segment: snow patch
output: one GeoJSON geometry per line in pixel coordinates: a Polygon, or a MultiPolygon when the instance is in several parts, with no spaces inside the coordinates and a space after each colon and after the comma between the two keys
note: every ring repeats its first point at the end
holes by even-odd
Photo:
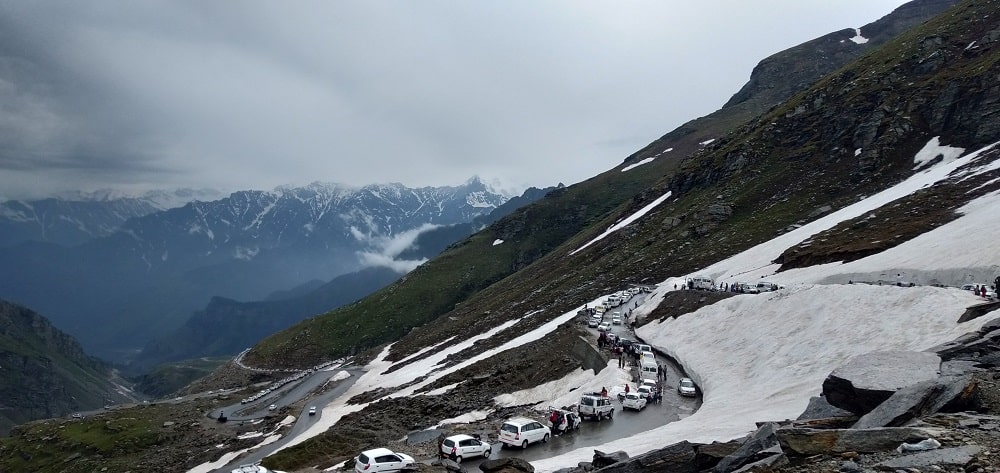
{"type": "Polygon", "coordinates": [[[434,428],[440,428],[449,424],[465,424],[485,420],[492,411],[484,410],[476,410],[448,419],[443,420],[434,428]]]}
{"type": "Polygon", "coordinates": [[[862,36],[861,33],[860,28],[855,28],[855,36],[850,38],[851,41],[857,44],[862,44],[867,43],[869,39],[862,36]]]}
{"type": "Polygon", "coordinates": [[[493,243],[492,242],[492,246],[496,246],[501,244],[504,243],[504,240],[500,239],[495,239],[493,243]]]}
{"type": "Polygon", "coordinates": [[[656,158],[654,157],[649,157],[625,167],[621,170],[621,172],[625,172],[647,163],[651,162],[656,158]]]}
{"type": "Polygon", "coordinates": [[[914,170],[920,167],[925,163],[927,163],[940,156],[943,160],[937,164],[947,163],[953,161],[963,154],[966,149],[962,148],[940,145],[940,136],[935,136],[928,141],[925,145],[914,157],[914,170]]]}
{"type": "Polygon", "coordinates": [[[710,144],[715,141],[714,137],[713,139],[709,139],[705,141],[698,143],[703,146],[710,144]]]}
{"type": "Polygon", "coordinates": [[[651,203],[614,225],[597,237],[569,253],[571,255],[572,255],[584,249],[614,232],[637,220],[671,196],[671,191],[668,192],[651,203]]]}

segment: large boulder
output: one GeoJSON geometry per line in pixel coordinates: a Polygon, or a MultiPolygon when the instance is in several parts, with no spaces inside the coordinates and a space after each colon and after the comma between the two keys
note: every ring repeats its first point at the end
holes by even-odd
{"type": "Polygon", "coordinates": [[[956,447],[922,452],[889,459],[878,464],[878,468],[884,470],[907,470],[916,469],[922,471],[926,469],[939,469],[943,466],[964,466],[972,460],[974,456],[982,452],[983,448],[975,445],[967,445],[956,447]]]}
{"type": "Polygon", "coordinates": [[[479,469],[485,473],[534,473],[534,468],[530,463],[520,458],[511,457],[507,458],[503,458],[487,460],[480,464],[479,469]]]}
{"type": "Polygon", "coordinates": [[[626,461],[630,458],[627,453],[623,451],[618,451],[610,453],[606,453],[601,451],[595,450],[592,462],[592,466],[596,469],[598,469],[621,462],[626,461]]]}
{"type": "Polygon", "coordinates": [[[941,359],[937,354],[929,352],[901,351],[884,351],[856,356],[830,374],[823,383],[822,395],[830,404],[858,415],[864,415],[886,400],[899,389],[923,381],[932,380],[938,377],[941,359]]]}
{"type": "Polygon", "coordinates": [[[633,457],[627,461],[619,462],[595,471],[603,473],[644,473],[652,471],[660,471],[676,473],[695,473],[699,471],[695,463],[697,445],[687,441],[682,441],[657,450],[633,457]]]}
{"type": "Polygon", "coordinates": [[[913,443],[932,437],[927,430],[910,427],[896,427],[894,428],[862,429],[828,429],[784,428],[778,429],[776,433],[783,452],[801,455],[834,454],[849,452],[869,453],[894,450],[903,442],[913,443]]]}
{"type": "Polygon", "coordinates": [[[736,451],[741,447],[742,442],[737,440],[726,442],[714,442],[710,444],[700,445],[696,446],[696,451],[695,466],[698,471],[708,470],[714,468],[722,459],[736,451]]]}
{"type": "Polygon", "coordinates": [[[717,473],[728,473],[738,469],[746,464],[755,462],[763,458],[782,453],[775,433],[777,425],[773,423],[766,423],[747,438],[737,450],[719,461],[713,471],[717,473]]]}
{"type": "Polygon", "coordinates": [[[850,412],[832,405],[822,396],[812,396],[804,412],[798,416],[797,421],[824,419],[839,417],[852,417],[855,415],[850,412]]]}
{"type": "Polygon", "coordinates": [[[951,405],[960,409],[969,405],[974,395],[974,384],[970,375],[963,376],[943,376],[933,380],[923,381],[900,389],[870,412],[861,417],[853,427],[859,429],[883,427],[896,427],[905,425],[916,418],[935,413],[945,407],[951,405]]]}

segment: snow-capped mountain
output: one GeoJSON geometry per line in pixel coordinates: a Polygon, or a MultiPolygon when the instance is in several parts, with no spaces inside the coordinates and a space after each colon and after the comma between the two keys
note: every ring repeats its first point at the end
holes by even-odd
{"type": "MultiPolygon", "coordinates": [[[[45,313],[56,325],[75,336],[98,356],[121,360],[120,348],[141,346],[154,335],[177,328],[194,310],[203,307],[213,295],[239,300],[261,300],[274,291],[291,288],[312,280],[326,280],[375,264],[389,264],[413,242],[420,233],[441,226],[468,223],[504,204],[510,198],[473,178],[460,186],[412,189],[399,184],[370,185],[361,187],[316,183],[300,188],[285,187],[269,191],[240,191],[214,201],[192,201],[183,206],[162,211],[151,211],[152,204],[144,204],[145,215],[127,219],[114,231],[116,220],[100,228],[111,233],[67,248],[43,242],[0,249],[0,263],[19,270],[0,275],[0,297],[17,301],[45,313]],[[105,330],[93,331],[94,322],[104,324],[105,330]]],[[[106,209],[111,202],[138,202],[112,198],[106,201],[79,203],[106,209]]],[[[28,209],[16,206],[6,214],[27,220],[28,209]]],[[[410,269],[420,261],[400,265],[410,269]]]]}
{"type": "Polygon", "coordinates": [[[55,197],[35,200],[11,200],[0,203],[0,248],[28,242],[45,242],[68,246],[76,245],[98,238],[107,236],[119,230],[124,223],[130,219],[181,206],[197,200],[213,200],[222,196],[221,192],[209,189],[178,189],[174,190],[157,190],[136,194],[112,190],[66,193],[55,197]]]}

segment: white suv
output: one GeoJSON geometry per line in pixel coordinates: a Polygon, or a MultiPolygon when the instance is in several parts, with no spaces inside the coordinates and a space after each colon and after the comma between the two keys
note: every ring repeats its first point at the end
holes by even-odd
{"type": "Polygon", "coordinates": [[[461,463],[464,458],[479,457],[488,458],[491,453],[491,446],[488,442],[484,442],[477,438],[463,434],[459,434],[444,439],[441,445],[441,454],[446,457],[451,459],[456,462],[461,463]]]}
{"type": "Polygon", "coordinates": [[[613,418],[614,406],[609,398],[598,393],[584,394],[578,406],[578,412],[581,418],[591,417],[589,418],[600,420],[604,418],[613,418]]]}
{"type": "Polygon", "coordinates": [[[532,443],[543,442],[547,442],[551,435],[550,428],[537,421],[522,417],[509,419],[502,424],[499,431],[499,439],[503,445],[518,446],[525,448],[532,443]]]}

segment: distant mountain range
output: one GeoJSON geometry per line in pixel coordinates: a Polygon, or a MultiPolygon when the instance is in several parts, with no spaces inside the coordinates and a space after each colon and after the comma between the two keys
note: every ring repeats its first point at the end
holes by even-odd
{"type": "Polygon", "coordinates": [[[0,247],[0,265],[16,269],[0,274],[0,296],[23,304],[48,315],[55,325],[76,336],[89,351],[104,359],[121,362],[134,355],[145,344],[180,327],[193,311],[204,306],[214,297],[242,300],[262,300],[275,291],[290,289],[313,280],[324,281],[371,266],[387,266],[403,272],[421,261],[399,259],[419,234],[443,226],[467,224],[506,203],[511,197],[473,178],[460,186],[411,188],[398,184],[355,186],[316,183],[300,188],[279,188],[273,191],[240,191],[215,201],[194,200],[180,207],[157,211],[153,202],[124,199],[77,201],[46,200],[26,204],[7,202],[0,218],[0,229],[37,227],[33,237],[25,230],[0,247]]]}
{"type": "Polygon", "coordinates": [[[108,190],[104,191],[67,193],[56,197],[34,200],[11,200],[0,203],[0,247],[6,247],[28,242],[45,242],[68,246],[78,245],[97,238],[108,236],[120,229],[127,220],[151,214],[159,211],[182,206],[197,200],[215,200],[224,196],[221,192],[208,189],[180,189],[169,191],[161,190],[132,195],[108,190]]]}
{"type": "MultiPolygon", "coordinates": [[[[230,355],[255,344],[266,336],[284,329],[308,317],[317,315],[353,302],[385,286],[399,278],[402,274],[396,269],[385,267],[368,267],[355,272],[341,275],[328,282],[312,281],[290,290],[273,293],[264,300],[245,302],[215,296],[203,309],[198,311],[176,330],[152,341],[132,360],[132,370],[143,371],[158,364],[204,356],[230,355]]],[[[398,257],[410,261],[424,261],[434,257],[450,245],[463,239],[521,207],[536,201],[557,187],[544,189],[530,188],[521,195],[510,199],[488,214],[477,217],[470,222],[438,227],[419,233],[412,242],[398,257]]]]}

